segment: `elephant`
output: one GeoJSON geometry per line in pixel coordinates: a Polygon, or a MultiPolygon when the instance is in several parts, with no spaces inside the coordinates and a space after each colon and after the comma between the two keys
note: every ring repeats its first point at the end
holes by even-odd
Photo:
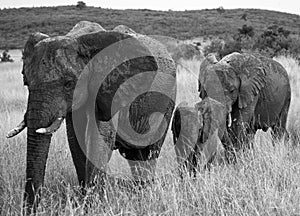
{"type": "Polygon", "coordinates": [[[98,24],[82,20],[69,33],[64,36],[51,37],[41,33],[35,33],[30,35],[24,47],[23,80],[29,91],[27,107],[23,121],[15,128],[8,133],[7,138],[15,136],[27,127],[26,183],[24,197],[26,208],[35,210],[39,201],[36,195],[40,193],[40,189],[43,184],[47,159],[52,135],[60,126],[64,119],[66,120],[67,137],[79,184],[83,187],[87,186],[95,180],[97,175],[102,181],[105,176],[107,166],[113,150],[118,150],[124,158],[128,160],[132,171],[142,175],[140,167],[144,165],[151,170],[155,169],[156,161],[158,157],[170,123],[175,104],[176,90],[176,69],[175,64],[164,46],[157,41],[141,34],[128,34],[115,30],[107,31],[98,24]]]}
{"type": "Polygon", "coordinates": [[[122,33],[130,34],[135,35],[137,34],[134,30],[125,25],[119,25],[117,26],[112,30],[117,31],[118,31],[122,33]]]}
{"type": "Polygon", "coordinates": [[[223,57],[219,62],[212,53],[201,63],[199,75],[199,90],[201,98],[211,97],[225,105],[227,110],[226,131],[222,141],[225,148],[228,153],[228,158],[235,159],[235,152],[245,147],[250,147],[250,142],[259,128],[266,132],[271,127],[273,136],[278,139],[288,136],[286,129],[286,124],[291,98],[291,88],[287,72],[282,65],[274,60],[259,54],[241,53],[235,52],[223,57]]]}
{"type": "Polygon", "coordinates": [[[208,97],[192,106],[191,106],[186,102],[182,102],[176,107],[173,118],[171,128],[173,135],[173,141],[175,145],[175,149],[180,175],[183,176],[183,169],[187,169],[188,173],[196,175],[196,169],[198,165],[198,161],[201,159],[205,168],[210,168],[211,164],[215,162],[220,164],[224,162],[224,149],[221,142],[226,126],[226,113],[225,106],[219,102],[211,98],[208,97]]]}

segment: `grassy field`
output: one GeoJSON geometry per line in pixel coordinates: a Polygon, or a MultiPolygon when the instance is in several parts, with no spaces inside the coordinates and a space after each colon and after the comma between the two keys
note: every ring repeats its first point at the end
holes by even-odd
{"type": "MultiPolygon", "coordinates": [[[[165,142],[159,161],[157,175],[157,180],[153,185],[140,190],[121,184],[112,184],[108,186],[105,198],[101,200],[97,191],[90,191],[85,199],[80,199],[75,172],[67,144],[64,126],[54,135],[48,160],[42,200],[38,210],[38,215],[180,215],[300,215],[300,146],[275,140],[276,145],[273,147],[269,133],[258,132],[256,136],[253,149],[246,152],[240,152],[237,164],[215,167],[210,172],[201,170],[196,178],[185,177],[182,181],[175,172],[176,166],[170,131],[165,142]]],[[[0,64],[0,117],[1,121],[0,128],[0,215],[20,215],[24,188],[26,143],[26,132],[23,132],[18,136],[9,140],[5,138],[6,132],[17,124],[22,118],[26,106],[27,90],[22,84],[21,68],[22,64],[19,58],[14,59],[18,59],[13,63],[0,64]]],[[[300,67],[294,59],[282,56],[276,59],[287,68],[291,81],[293,94],[291,108],[289,115],[289,129],[296,137],[300,132],[300,67]]],[[[178,68],[178,103],[185,100],[193,102],[198,100],[197,85],[197,73],[201,62],[194,60],[182,61],[178,68]]],[[[111,175],[120,178],[129,179],[130,175],[129,168],[125,160],[115,152],[109,166],[111,175]]]]}
{"type": "Polygon", "coordinates": [[[95,7],[87,7],[81,10],[73,6],[60,6],[58,7],[47,7],[0,9],[0,48],[7,48],[11,49],[18,48],[23,48],[29,34],[38,31],[48,34],[51,36],[66,34],[77,22],[84,20],[93,21],[98,23],[107,29],[113,29],[116,25],[125,24],[137,32],[148,35],[161,35],[173,37],[177,39],[189,39],[201,36],[209,37],[214,36],[223,36],[236,34],[238,29],[245,25],[252,26],[256,34],[261,34],[268,26],[277,25],[283,27],[288,30],[293,34],[300,35],[300,16],[295,14],[291,14],[273,11],[256,9],[227,9],[223,10],[213,9],[198,10],[174,11],[160,11],[143,9],[137,10],[130,9],[126,10],[119,10],[95,7]],[[246,14],[246,20],[240,19],[246,14]]]}

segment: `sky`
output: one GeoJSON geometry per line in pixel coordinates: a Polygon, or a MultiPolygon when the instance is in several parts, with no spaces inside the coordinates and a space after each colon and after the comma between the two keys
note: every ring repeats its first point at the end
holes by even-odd
{"type": "MultiPolygon", "coordinates": [[[[106,8],[119,9],[126,9],[130,8],[135,9],[145,8],[159,10],[192,10],[207,9],[217,8],[221,6],[225,9],[240,8],[255,8],[273,10],[290,13],[296,14],[300,15],[300,0],[245,0],[189,0],[174,1],[168,0],[150,0],[145,1],[137,0],[82,0],[89,6],[93,6],[106,8]]],[[[21,0],[0,0],[0,8],[9,8],[28,7],[68,5],[74,5],[78,2],[76,0],[21,0]]]]}

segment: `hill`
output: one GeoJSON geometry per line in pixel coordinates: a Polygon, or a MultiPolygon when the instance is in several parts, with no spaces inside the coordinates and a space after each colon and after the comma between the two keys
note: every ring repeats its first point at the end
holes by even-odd
{"type": "Polygon", "coordinates": [[[30,33],[38,31],[48,34],[52,36],[66,34],[78,21],[85,20],[93,21],[97,22],[107,29],[111,29],[117,25],[124,24],[141,33],[146,34],[154,34],[170,36],[179,39],[188,39],[201,36],[213,36],[231,35],[237,32],[237,29],[242,27],[244,24],[253,26],[255,31],[259,33],[266,29],[268,26],[275,25],[281,26],[288,30],[293,34],[300,34],[300,16],[291,14],[273,11],[254,9],[234,9],[230,10],[212,9],[185,11],[158,11],[145,9],[135,10],[131,9],[123,10],[106,9],[94,7],[88,7],[80,9],[75,6],[60,6],[56,7],[22,8],[16,9],[4,9],[0,10],[0,48],[22,48],[30,33]]]}

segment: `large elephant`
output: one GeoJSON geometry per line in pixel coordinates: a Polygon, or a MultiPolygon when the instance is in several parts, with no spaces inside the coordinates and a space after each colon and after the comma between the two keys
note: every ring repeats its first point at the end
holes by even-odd
{"type": "Polygon", "coordinates": [[[99,24],[84,21],[77,24],[67,35],[53,37],[40,33],[31,34],[25,45],[24,52],[23,76],[24,82],[29,91],[28,104],[24,119],[17,127],[8,133],[8,137],[14,136],[27,126],[27,153],[26,182],[24,198],[29,208],[35,207],[38,202],[35,195],[43,184],[47,158],[51,139],[51,134],[59,128],[63,120],[66,119],[68,141],[79,182],[83,186],[92,181],[95,173],[105,174],[107,165],[113,150],[118,149],[123,157],[127,158],[134,171],[142,163],[150,169],[154,170],[159,153],[164,140],[174,107],[176,92],[176,69],[173,61],[164,47],[158,42],[146,36],[138,34],[128,34],[118,31],[105,31],[99,24]]]}
{"type": "Polygon", "coordinates": [[[249,138],[253,137],[258,128],[264,131],[272,127],[273,135],[280,139],[285,134],[287,117],[291,98],[291,90],[287,71],[277,62],[269,58],[260,55],[246,54],[248,53],[241,54],[236,52],[226,56],[219,61],[211,54],[203,62],[200,67],[199,84],[200,97],[204,98],[208,96],[217,100],[226,105],[228,115],[227,122],[227,133],[223,140],[226,149],[230,152],[239,150],[245,143],[249,143],[249,138]]]}
{"type": "Polygon", "coordinates": [[[215,100],[208,97],[193,106],[190,106],[185,102],[180,103],[175,110],[172,122],[172,130],[179,171],[182,175],[183,168],[192,173],[196,174],[196,169],[200,160],[205,167],[209,167],[213,161],[220,163],[224,158],[224,149],[221,142],[226,126],[226,113],[225,106],[216,100],[215,100]]]}

